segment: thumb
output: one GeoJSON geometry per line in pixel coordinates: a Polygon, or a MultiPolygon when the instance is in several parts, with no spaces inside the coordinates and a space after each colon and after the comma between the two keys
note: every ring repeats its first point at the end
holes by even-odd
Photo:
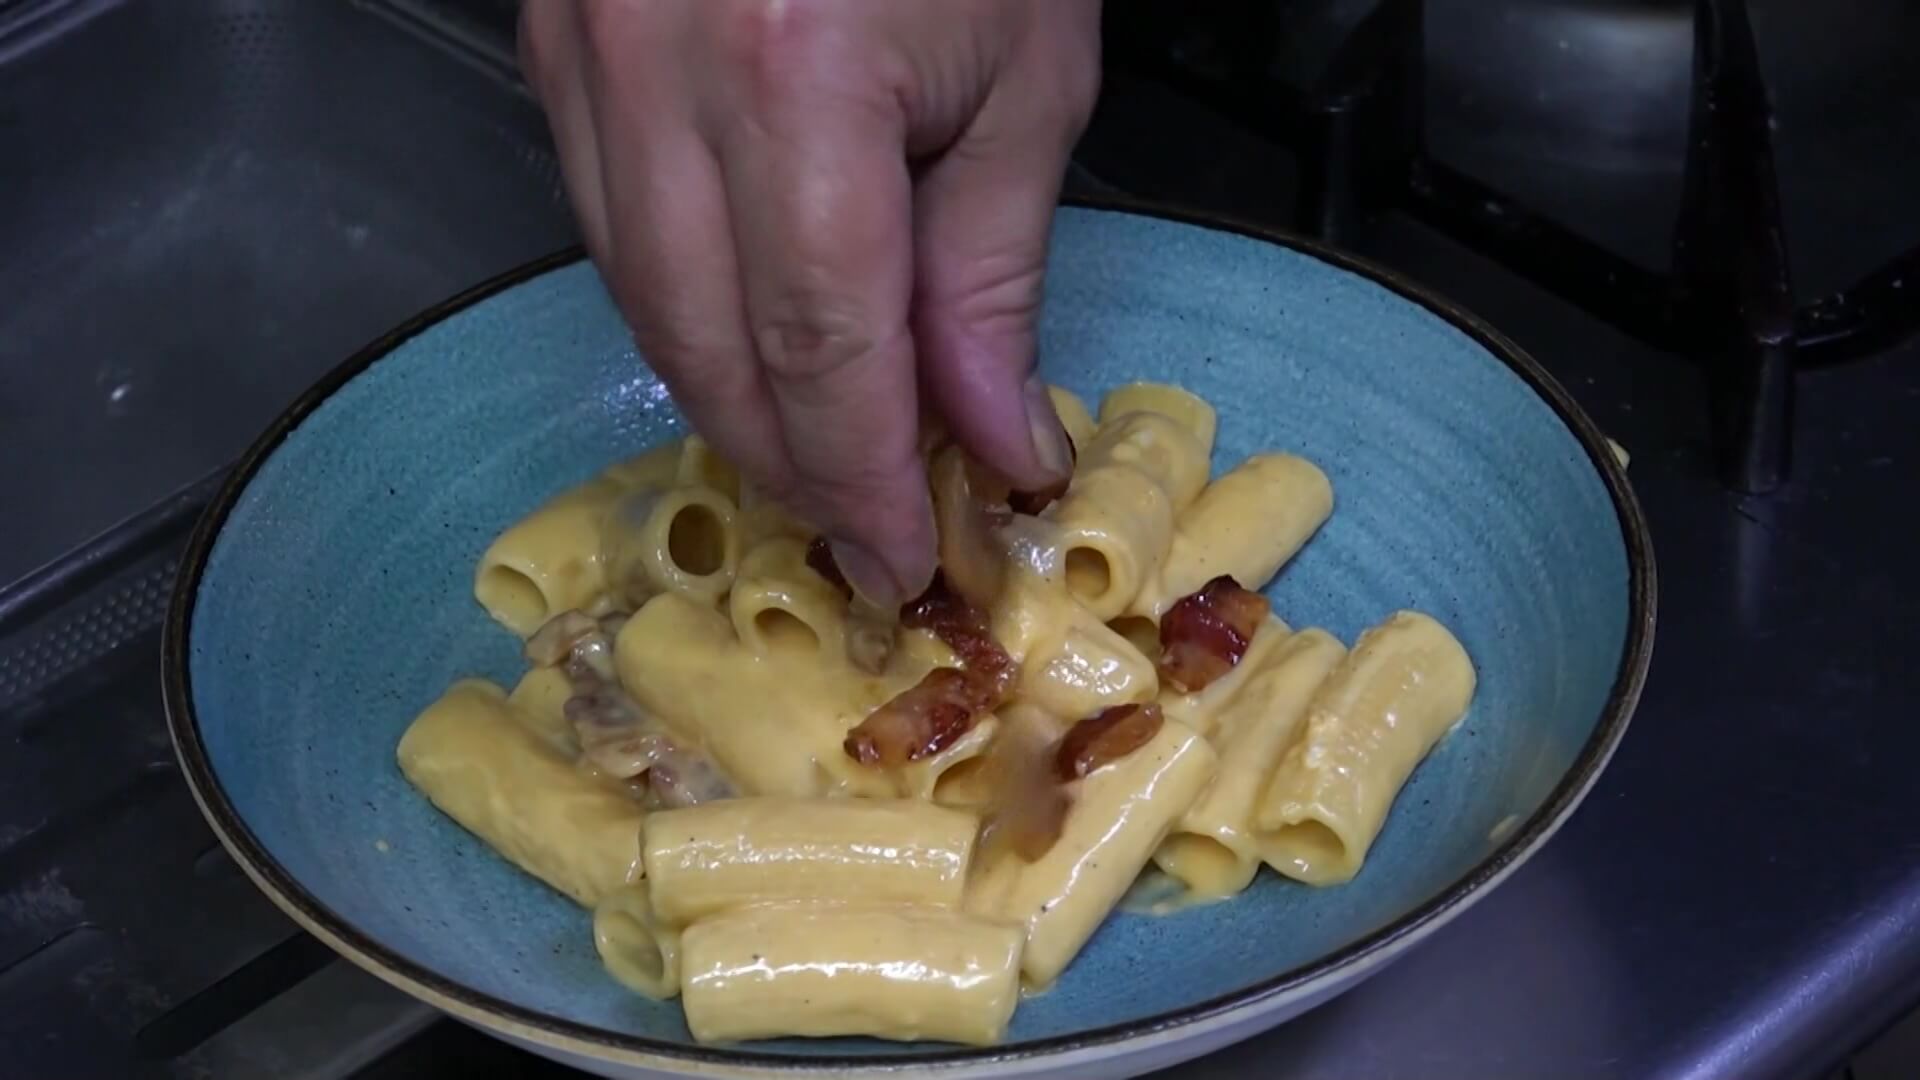
{"type": "Polygon", "coordinates": [[[1035,324],[1040,307],[1050,225],[1066,166],[1069,148],[1080,126],[1067,117],[1052,125],[1006,115],[1014,108],[990,100],[963,137],[921,175],[915,191],[915,288],[913,326],[923,390],[955,436],[977,458],[1001,472],[1019,489],[1041,489],[1065,479],[1072,470],[1072,451],[1045,387],[1035,372],[1035,324]]]}

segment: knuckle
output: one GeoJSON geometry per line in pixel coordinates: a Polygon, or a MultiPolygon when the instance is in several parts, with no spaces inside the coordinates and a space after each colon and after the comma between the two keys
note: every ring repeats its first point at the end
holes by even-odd
{"type": "Polygon", "coordinates": [[[830,376],[874,351],[879,343],[868,322],[843,301],[796,295],[782,303],[755,327],[755,342],[763,365],[775,377],[795,381],[815,381],[830,376]]]}
{"type": "Polygon", "coordinates": [[[784,81],[792,74],[796,54],[802,52],[813,35],[816,19],[813,5],[776,0],[739,0],[727,6],[719,16],[717,35],[721,53],[730,68],[747,73],[755,86],[774,86],[784,81]]]}

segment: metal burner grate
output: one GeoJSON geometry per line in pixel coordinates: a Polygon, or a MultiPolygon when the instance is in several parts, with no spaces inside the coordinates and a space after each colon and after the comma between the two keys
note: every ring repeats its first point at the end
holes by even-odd
{"type": "Polygon", "coordinates": [[[1272,78],[1280,4],[1216,13],[1231,32],[1198,28],[1189,12],[1167,9],[1179,24],[1135,23],[1112,45],[1128,61],[1300,153],[1303,172],[1294,214],[1297,228],[1336,242],[1348,241],[1365,218],[1398,208],[1653,346],[1695,360],[1710,381],[1721,479],[1736,492],[1769,493],[1786,480],[1791,463],[1795,371],[1870,357],[1920,331],[1920,246],[1903,251],[1831,295],[1796,306],[1775,162],[1775,111],[1759,61],[1746,0],[1693,0],[1691,89],[1681,206],[1671,237],[1672,270],[1657,273],[1595,242],[1431,153],[1427,147],[1426,0],[1384,0],[1358,20],[1305,90],[1272,78]]]}

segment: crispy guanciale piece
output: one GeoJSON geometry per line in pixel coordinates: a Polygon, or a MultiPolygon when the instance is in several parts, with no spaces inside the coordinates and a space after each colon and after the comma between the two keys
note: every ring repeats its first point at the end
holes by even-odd
{"type": "Polygon", "coordinates": [[[987,684],[956,668],[935,668],[915,685],[872,712],[849,732],[843,744],[846,753],[861,764],[895,767],[933,755],[958,740],[974,725],[980,715],[995,707],[995,697],[987,684]]]}
{"type": "Polygon", "coordinates": [[[1264,596],[1241,587],[1231,576],[1213,578],[1198,591],[1174,603],[1162,617],[1159,630],[1162,651],[1158,663],[1162,678],[1184,692],[1198,691],[1232,670],[1244,655],[1251,640],[1269,613],[1270,605],[1264,596]]]}
{"type": "Polygon", "coordinates": [[[901,608],[901,624],[909,628],[927,629],[955,652],[969,676],[988,682],[997,701],[1008,692],[1017,673],[1013,660],[992,637],[989,616],[984,609],[969,602],[951,588],[943,572],[937,574],[927,591],[901,608]]]}
{"type": "Polygon", "coordinates": [[[1054,756],[1055,773],[1062,780],[1069,781],[1083,777],[1103,766],[1126,756],[1152,740],[1162,727],[1164,714],[1156,703],[1114,706],[1077,723],[1062,737],[1054,756]]]}

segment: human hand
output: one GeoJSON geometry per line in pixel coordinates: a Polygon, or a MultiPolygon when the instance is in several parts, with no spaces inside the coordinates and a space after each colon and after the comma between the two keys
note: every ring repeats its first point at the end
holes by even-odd
{"type": "Polygon", "coordinates": [[[1043,386],[1031,373],[1048,229],[1070,148],[1088,117],[1099,80],[1097,0],[527,0],[520,36],[524,65],[547,112],[583,238],[645,355],[697,428],[753,481],[831,537],[838,565],[869,600],[891,605],[921,592],[934,568],[935,536],[918,438],[923,400],[967,449],[1022,489],[1046,488],[1069,474],[1071,451],[1043,386]]]}

